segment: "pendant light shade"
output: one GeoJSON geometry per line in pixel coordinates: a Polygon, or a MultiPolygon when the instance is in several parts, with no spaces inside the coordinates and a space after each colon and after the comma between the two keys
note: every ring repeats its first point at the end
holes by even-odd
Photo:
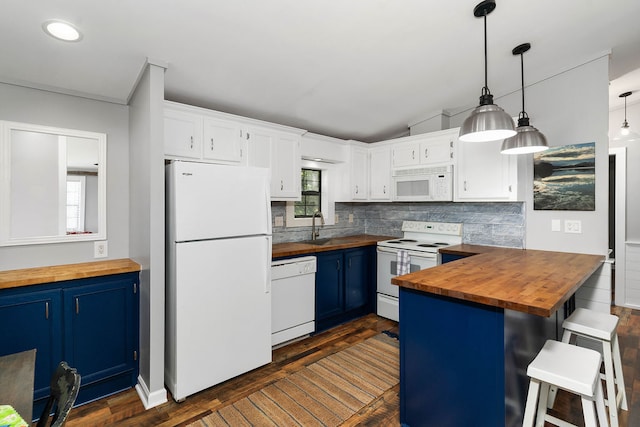
{"type": "Polygon", "coordinates": [[[626,111],[627,109],[627,104],[626,99],[634,92],[626,92],[619,95],[619,97],[624,98],[624,120],[622,125],[620,129],[612,139],[614,141],[624,141],[629,142],[636,141],[640,140],[640,135],[639,135],[631,130],[627,121],[626,111]]]}
{"type": "Polygon", "coordinates": [[[487,80],[487,31],[486,16],[495,9],[496,5],[494,0],[485,0],[477,5],[474,9],[474,17],[484,17],[484,44],[485,74],[485,83],[480,98],[480,105],[474,109],[470,116],[464,121],[460,129],[459,138],[462,141],[476,142],[491,141],[502,139],[515,135],[513,120],[503,109],[493,103],[493,96],[488,89],[487,80]]]}
{"type": "Polygon", "coordinates": [[[501,152],[503,154],[525,154],[543,151],[549,148],[546,137],[534,127],[530,125],[528,116],[525,110],[524,85],[524,77],[523,54],[529,50],[531,46],[528,42],[515,47],[512,51],[512,55],[520,55],[521,63],[522,105],[522,110],[519,114],[517,131],[516,135],[508,138],[503,141],[501,152]]]}

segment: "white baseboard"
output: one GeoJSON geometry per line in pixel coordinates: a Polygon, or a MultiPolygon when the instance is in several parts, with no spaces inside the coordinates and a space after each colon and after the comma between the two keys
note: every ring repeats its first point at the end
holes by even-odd
{"type": "Polygon", "coordinates": [[[152,392],[150,392],[147,386],[142,377],[138,376],[138,382],[135,388],[138,394],[140,399],[147,410],[154,407],[158,406],[168,401],[167,396],[167,392],[165,388],[152,392]]]}

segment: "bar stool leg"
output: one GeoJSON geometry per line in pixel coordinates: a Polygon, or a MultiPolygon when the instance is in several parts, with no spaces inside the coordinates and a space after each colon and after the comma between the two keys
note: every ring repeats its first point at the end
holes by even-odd
{"type": "Polygon", "coordinates": [[[525,407],[525,411],[523,421],[523,427],[533,427],[534,420],[540,387],[540,382],[532,378],[530,381],[526,403],[525,407]]]}
{"type": "MultiPolygon", "coordinates": [[[[555,386],[551,386],[547,402],[547,408],[552,409],[554,405],[557,393],[557,387],[555,386]]],[[[572,336],[571,332],[567,330],[564,330],[563,336],[562,338],[562,342],[565,343],[569,344],[571,340],[572,336]]]]}
{"type": "Polygon", "coordinates": [[[612,341],[613,357],[614,357],[613,361],[615,372],[616,380],[620,397],[620,406],[622,410],[628,411],[628,407],[625,387],[623,377],[623,372],[622,368],[621,355],[619,345],[618,337],[616,332],[613,337],[612,341]]]}
{"type": "Polygon", "coordinates": [[[544,427],[545,421],[545,417],[547,410],[546,402],[548,401],[549,391],[550,385],[546,383],[542,383],[540,387],[540,394],[538,404],[538,408],[536,416],[536,427],[544,427]]]}
{"type": "Polygon", "coordinates": [[[581,400],[584,418],[585,423],[585,427],[597,427],[597,425],[595,413],[594,402],[582,396],[581,400]]]}
{"type": "Polygon", "coordinates": [[[596,386],[595,394],[594,399],[595,397],[595,403],[598,417],[598,421],[601,427],[606,427],[608,424],[608,420],[605,406],[604,399],[602,384],[600,380],[598,380],[596,386]]]}
{"type": "Polygon", "coordinates": [[[615,388],[614,372],[613,368],[611,347],[611,343],[606,341],[602,341],[603,354],[605,369],[605,380],[607,392],[607,404],[609,408],[610,427],[618,427],[617,404],[617,400],[615,388]]]}

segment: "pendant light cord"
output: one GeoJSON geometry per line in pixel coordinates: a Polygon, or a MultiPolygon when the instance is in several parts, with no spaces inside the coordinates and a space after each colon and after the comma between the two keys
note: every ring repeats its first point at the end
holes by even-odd
{"type": "Polygon", "coordinates": [[[485,89],[487,94],[491,93],[490,92],[488,88],[488,80],[487,75],[488,77],[487,52],[487,14],[485,10],[484,17],[484,57],[485,79],[483,91],[483,94],[485,89]]]}
{"type": "Polygon", "coordinates": [[[488,105],[493,104],[493,97],[488,87],[488,70],[487,37],[487,16],[488,12],[486,9],[483,14],[484,22],[484,69],[485,79],[480,98],[480,105],[488,105]]]}
{"type": "Polygon", "coordinates": [[[523,57],[523,53],[520,54],[521,60],[521,85],[522,91],[521,89],[522,101],[522,110],[520,114],[522,118],[528,117],[525,111],[525,96],[524,92],[525,88],[524,81],[524,72],[523,57]]]}

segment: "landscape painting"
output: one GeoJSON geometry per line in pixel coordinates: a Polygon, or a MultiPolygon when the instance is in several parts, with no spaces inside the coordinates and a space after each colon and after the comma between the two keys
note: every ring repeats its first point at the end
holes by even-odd
{"type": "Polygon", "coordinates": [[[534,154],[534,210],[564,210],[591,211],[595,210],[595,141],[590,143],[574,144],[551,148],[545,151],[534,154]]]}

